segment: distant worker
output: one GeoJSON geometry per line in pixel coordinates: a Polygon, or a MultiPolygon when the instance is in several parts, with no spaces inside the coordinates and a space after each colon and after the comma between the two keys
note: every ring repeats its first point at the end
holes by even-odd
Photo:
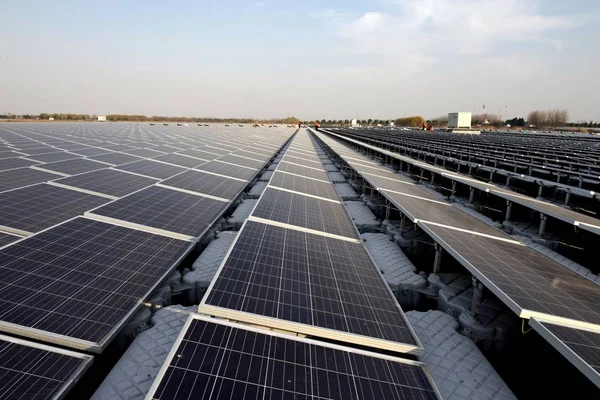
{"type": "Polygon", "coordinates": [[[427,122],[423,122],[422,126],[422,130],[428,130],[428,126],[427,122]]]}
{"type": "Polygon", "coordinates": [[[315,130],[317,130],[318,131],[320,127],[320,125],[318,121],[315,121],[314,126],[315,130]]]}
{"type": "Polygon", "coordinates": [[[433,125],[429,125],[428,127],[428,131],[432,132],[433,130],[433,125]]]}

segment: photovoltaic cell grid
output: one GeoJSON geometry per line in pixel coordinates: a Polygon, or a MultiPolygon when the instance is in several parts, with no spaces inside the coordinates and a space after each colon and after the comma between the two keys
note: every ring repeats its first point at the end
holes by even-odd
{"type": "Polygon", "coordinates": [[[46,184],[40,184],[5,192],[0,194],[0,225],[28,232],[37,232],[82,214],[85,212],[108,202],[109,200],[105,198],[46,184]]]}
{"type": "Polygon", "coordinates": [[[92,357],[37,344],[0,335],[0,397],[4,399],[18,399],[22,400],[31,399],[54,399],[61,398],[78,379],[92,362],[92,357]]]}
{"type": "Polygon", "coordinates": [[[252,159],[242,157],[231,154],[220,157],[219,160],[221,161],[256,169],[260,169],[267,161],[259,161],[252,159]]]}
{"type": "Polygon", "coordinates": [[[168,154],[155,157],[153,159],[172,164],[188,168],[193,168],[201,165],[207,162],[206,160],[174,154],[168,154]]]}
{"type": "Polygon", "coordinates": [[[77,158],[77,159],[68,160],[44,164],[40,166],[38,166],[46,170],[54,171],[65,174],[74,175],[93,171],[101,169],[108,168],[110,165],[90,160],[90,159],[77,158]]]}
{"type": "Polygon", "coordinates": [[[437,399],[438,395],[429,375],[422,364],[336,346],[256,330],[236,324],[208,320],[201,317],[190,317],[172,353],[165,363],[148,397],[157,400],[202,399],[302,399],[437,399]]]}
{"type": "Polygon", "coordinates": [[[201,236],[214,223],[216,218],[228,208],[230,203],[216,200],[156,186],[152,186],[94,210],[92,214],[104,216],[120,220],[195,237],[201,236]]]}
{"type": "Polygon", "coordinates": [[[105,194],[118,197],[124,196],[143,188],[153,185],[158,180],[109,169],[103,169],[75,176],[65,178],[57,180],[58,183],[82,189],[105,194]]]}
{"type": "Polygon", "coordinates": [[[48,163],[81,158],[79,155],[67,153],[62,151],[58,152],[36,155],[28,156],[28,158],[34,159],[37,161],[48,163]]]}
{"type": "Polygon", "coordinates": [[[532,318],[529,323],[536,331],[600,388],[600,333],[587,331],[548,323],[532,318]]]}
{"type": "Polygon", "coordinates": [[[326,181],[328,184],[330,181],[328,176],[324,170],[320,170],[309,168],[295,164],[283,161],[279,163],[277,170],[295,174],[306,177],[326,181]]]}
{"type": "Polygon", "coordinates": [[[120,165],[132,162],[141,160],[141,158],[128,154],[120,153],[112,152],[114,153],[109,153],[96,156],[90,157],[90,159],[114,165],[120,165]]]}
{"type": "Polygon", "coordinates": [[[247,184],[246,182],[230,179],[224,177],[193,170],[194,171],[187,171],[164,181],[162,184],[173,187],[210,195],[227,199],[233,199],[240,193],[247,184]]]}
{"type": "Polygon", "coordinates": [[[340,201],[340,198],[333,185],[327,182],[316,181],[316,180],[288,174],[280,173],[276,171],[273,175],[269,185],[304,193],[333,200],[340,201]]]}
{"type": "Polygon", "coordinates": [[[39,164],[35,161],[33,161],[23,158],[14,157],[8,158],[0,159],[0,171],[11,169],[26,167],[32,165],[39,164]]]}
{"type": "Polygon", "coordinates": [[[0,330],[72,347],[99,351],[125,320],[174,267],[190,248],[191,243],[82,218],[77,218],[0,250],[0,330]]]}
{"type": "Polygon", "coordinates": [[[20,237],[15,235],[7,234],[0,232],[0,248],[16,241],[20,239],[20,237]]]}
{"type": "Polygon", "coordinates": [[[531,311],[548,315],[600,325],[600,286],[582,277],[551,259],[526,246],[475,235],[425,223],[421,225],[429,233],[448,251],[452,253],[468,269],[479,278],[492,284],[487,286],[521,317],[528,318],[531,311]]]}
{"type": "Polygon", "coordinates": [[[135,173],[159,179],[167,179],[187,170],[186,168],[148,160],[134,161],[136,162],[120,165],[116,169],[135,173]]]}
{"type": "Polygon", "coordinates": [[[254,168],[243,167],[222,162],[216,161],[212,161],[195,169],[210,172],[239,179],[249,180],[259,171],[254,168]]]}
{"type": "Polygon", "coordinates": [[[284,161],[289,161],[287,162],[294,163],[304,165],[310,167],[316,168],[323,169],[322,165],[323,164],[319,161],[312,160],[308,158],[303,158],[299,155],[295,155],[294,153],[287,153],[283,158],[284,161]]]}
{"type": "Polygon", "coordinates": [[[343,205],[338,203],[317,199],[298,194],[291,193],[278,190],[271,188],[267,188],[257,205],[252,215],[257,217],[305,228],[355,239],[358,239],[358,234],[353,222],[349,217],[343,205]]]}
{"type": "Polygon", "coordinates": [[[17,169],[4,171],[0,171],[0,192],[7,190],[18,188],[34,184],[62,178],[62,176],[48,172],[45,172],[29,168],[19,168],[17,169]]]}
{"type": "Polygon", "coordinates": [[[212,160],[216,158],[220,157],[220,155],[210,151],[210,150],[205,151],[197,149],[189,149],[185,150],[179,151],[176,153],[179,154],[197,158],[205,160],[212,160]]]}
{"type": "Polygon", "coordinates": [[[229,255],[200,306],[200,312],[213,315],[233,310],[229,317],[239,320],[284,329],[283,322],[293,322],[293,331],[341,340],[361,340],[365,345],[384,346],[405,352],[415,352],[419,350],[418,341],[409,326],[402,311],[361,244],[253,222],[247,221],[229,255]]]}

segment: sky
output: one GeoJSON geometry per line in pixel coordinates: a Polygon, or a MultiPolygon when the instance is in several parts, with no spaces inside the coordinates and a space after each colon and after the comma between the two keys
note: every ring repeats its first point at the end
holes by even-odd
{"type": "Polygon", "coordinates": [[[0,5],[0,113],[69,112],[95,114],[127,114],[263,118],[293,116],[304,119],[396,118],[413,115],[435,118],[456,111],[486,111],[508,118],[524,116],[533,109],[567,109],[571,121],[600,120],[600,2],[596,0],[466,0],[292,1],[254,0],[188,1],[55,1],[1,0],[0,5]]]}

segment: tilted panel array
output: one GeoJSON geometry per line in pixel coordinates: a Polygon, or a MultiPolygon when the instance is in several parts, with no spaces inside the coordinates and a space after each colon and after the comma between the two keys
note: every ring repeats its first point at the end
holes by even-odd
{"type": "Polygon", "coordinates": [[[432,400],[441,398],[427,370],[421,363],[287,335],[196,315],[191,315],[187,321],[148,394],[147,399],[165,400],[194,399],[245,399],[249,400],[270,399],[398,399],[427,399],[432,400]]]}
{"type": "MultiPolygon", "coordinates": [[[[418,354],[422,352],[420,345],[399,305],[366,251],[352,222],[338,196],[334,199],[303,191],[301,186],[289,189],[269,184],[237,237],[198,310],[203,313],[306,334],[402,352],[418,354]]],[[[286,152],[295,151],[308,153],[312,166],[318,158],[314,146],[306,131],[300,131],[286,152]]],[[[278,166],[273,177],[277,175],[298,177],[311,181],[313,177],[280,172],[280,168],[288,169],[283,160],[278,166]]],[[[310,175],[314,171],[328,179],[322,164],[320,170],[315,167],[306,168],[310,175]]],[[[333,188],[331,181],[315,180],[333,188]]]]}

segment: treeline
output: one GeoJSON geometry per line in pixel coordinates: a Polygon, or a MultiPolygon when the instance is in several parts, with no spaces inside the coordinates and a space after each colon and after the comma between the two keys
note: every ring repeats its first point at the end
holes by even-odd
{"type": "Polygon", "coordinates": [[[527,119],[527,124],[539,128],[554,128],[563,127],[567,125],[568,121],[568,112],[565,110],[554,109],[550,110],[536,110],[529,113],[527,119]]]}
{"type": "MultiPolygon", "coordinates": [[[[357,120],[357,123],[363,126],[376,126],[380,125],[384,126],[388,126],[390,122],[394,122],[395,126],[420,127],[425,121],[424,117],[418,116],[413,116],[411,117],[407,117],[387,120],[383,119],[371,119],[357,120]]],[[[350,125],[351,121],[347,119],[343,120],[329,120],[323,119],[319,121],[321,125],[326,126],[346,126],[350,125]]]]}

